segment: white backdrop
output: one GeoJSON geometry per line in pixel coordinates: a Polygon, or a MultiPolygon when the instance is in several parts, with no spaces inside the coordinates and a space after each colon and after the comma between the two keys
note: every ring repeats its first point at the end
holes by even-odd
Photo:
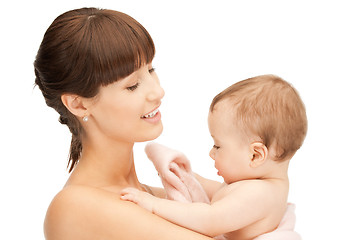
{"type": "MultiPolygon", "coordinates": [[[[217,176],[208,153],[213,143],[207,129],[207,114],[209,105],[214,95],[236,81],[261,74],[274,73],[292,83],[299,91],[307,108],[309,128],[305,143],[290,164],[290,175],[291,187],[289,201],[297,203],[297,221],[296,230],[306,239],[358,239],[359,209],[360,196],[358,174],[360,165],[359,148],[360,122],[359,105],[360,101],[359,84],[360,43],[359,30],[360,16],[356,1],[267,1],[197,1],[193,0],[171,1],[104,0],[94,1],[14,1],[3,4],[0,16],[1,32],[1,92],[0,96],[1,112],[1,170],[0,239],[43,239],[42,224],[47,207],[53,197],[62,187],[68,176],[66,167],[70,136],[66,128],[57,122],[58,117],[54,110],[47,107],[38,88],[33,89],[34,75],[32,65],[43,34],[55,17],[68,10],[86,6],[109,8],[127,13],[144,25],[153,37],[157,50],[154,65],[166,92],[161,109],[165,131],[157,141],[182,151],[192,160],[193,170],[206,177],[221,181],[217,176]]],[[[153,185],[161,185],[156,173],[145,157],[142,142],[135,147],[136,165],[141,181],[153,185]]]]}

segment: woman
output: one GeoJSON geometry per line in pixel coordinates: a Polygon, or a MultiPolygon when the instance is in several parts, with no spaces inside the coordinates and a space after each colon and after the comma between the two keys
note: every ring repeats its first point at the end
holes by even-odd
{"type": "Polygon", "coordinates": [[[84,8],[66,12],[55,19],[45,34],[34,63],[36,79],[35,81],[41,90],[48,106],[54,108],[60,115],[59,121],[68,126],[72,134],[72,138],[69,157],[69,167],[71,174],[63,189],[55,196],[48,209],[44,226],[46,240],[63,239],[70,240],[89,239],[158,239],[210,239],[210,238],[180,227],[164,220],[131,203],[119,199],[119,191],[125,187],[134,187],[163,198],[165,194],[162,189],[149,187],[140,183],[135,172],[133,154],[133,146],[135,142],[149,141],[158,137],[162,131],[161,115],[158,110],[164,93],[151,63],[155,53],[153,41],[147,31],[135,20],[125,14],[115,11],[84,8]]]}

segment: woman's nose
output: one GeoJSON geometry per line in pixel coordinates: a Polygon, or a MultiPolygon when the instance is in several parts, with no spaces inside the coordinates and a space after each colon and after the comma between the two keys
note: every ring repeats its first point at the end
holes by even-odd
{"type": "Polygon", "coordinates": [[[161,100],[164,96],[165,93],[163,89],[160,84],[158,79],[152,79],[153,84],[152,85],[151,89],[148,94],[147,97],[148,100],[151,101],[161,100]]]}

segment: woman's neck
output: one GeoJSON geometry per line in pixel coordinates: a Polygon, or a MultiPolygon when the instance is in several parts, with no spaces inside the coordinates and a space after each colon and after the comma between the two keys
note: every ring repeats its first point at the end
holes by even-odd
{"type": "Polygon", "coordinates": [[[84,140],[83,143],[83,148],[81,158],[70,177],[66,185],[75,184],[87,185],[107,189],[112,189],[121,188],[129,186],[140,188],[142,187],[138,180],[135,169],[133,154],[133,147],[134,143],[125,143],[106,141],[97,141],[93,142],[84,140]]]}

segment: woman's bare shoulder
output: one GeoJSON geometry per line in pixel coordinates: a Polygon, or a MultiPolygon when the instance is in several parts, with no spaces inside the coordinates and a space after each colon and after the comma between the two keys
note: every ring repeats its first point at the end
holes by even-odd
{"type": "Polygon", "coordinates": [[[55,196],[48,209],[44,224],[45,238],[48,240],[70,240],[74,239],[79,240],[84,239],[88,240],[95,239],[106,239],[110,240],[114,239],[165,239],[210,239],[206,237],[175,225],[149,212],[130,202],[121,200],[118,195],[104,190],[85,186],[71,185],[63,189],[55,196]]]}
{"type": "MultiPolygon", "coordinates": [[[[67,186],[57,194],[51,202],[46,215],[44,225],[44,230],[46,239],[65,239],[86,238],[85,235],[88,231],[93,232],[91,229],[93,224],[97,221],[96,219],[98,212],[97,208],[101,206],[102,209],[106,210],[106,203],[113,201],[111,195],[100,189],[85,186],[75,185],[67,186]]],[[[121,208],[122,204],[120,201],[117,207],[121,208]]]]}

